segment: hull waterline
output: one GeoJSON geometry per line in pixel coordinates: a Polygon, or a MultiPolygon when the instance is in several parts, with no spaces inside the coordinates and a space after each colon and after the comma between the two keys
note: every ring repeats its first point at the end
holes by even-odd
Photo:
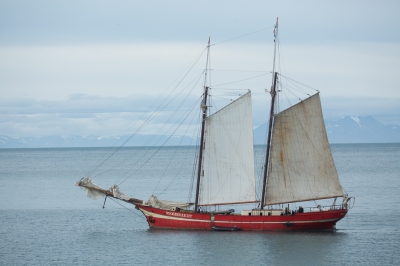
{"type": "Polygon", "coordinates": [[[249,216],[237,214],[223,214],[201,213],[165,210],[144,205],[136,204],[137,208],[144,214],[150,228],[165,229],[200,230],[216,230],[213,228],[236,228],[237,230],[252,231],[281,231],[304,230],[334,230],[336,223],[346,215],[347,209],[320,211],[315,212],[299,213],[285,215],[267,216],[249,216]]]}

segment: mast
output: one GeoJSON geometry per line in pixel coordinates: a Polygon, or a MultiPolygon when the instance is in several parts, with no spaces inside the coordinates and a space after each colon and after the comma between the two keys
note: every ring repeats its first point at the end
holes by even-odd
{"type": "Polygon", "coordinates": [[[201,105],[201,108],[203,113],[202,118],[201,135],[200,139],[199,156],[198,170],[197,177],[196,189],[195,204],[194,210],[197,212],[198,210],[200,182],[201,177],[202,165],[202,161],[204,145],[204,141],[205,123],[207,116],[207,99],[208,91],[209,87],[206,87],[209,56],[210,44],[210,37],[209,37],[207,49],[207,53],[206,66],[204,84],[204,90],[203,101],[201,105]]]}
{"type": "MultiPolygon", "coordinates": [[[[278,33],[278,18],[277,18],[275,27],[273,32],[274,34],[274,50],[273,65],[273,69],[272,73],[275,73],[275,66],[276,50],[276,44],[278,33]]],[[[274,75],[272,78],[272,84],[274,84],[274,75]]]]}
{"type": "Polygon", "coordinates": [[[270,93],[272,98],[271,99],[271,105],[269,121],[267,145],[265,163],[264,167],[263,182],[262,194],[261,201],[261,209],[263,209],[265,205],[265,200],[266,188],[267,178],[269,163],[270,149],[272,133],[273,118],[274,114],[274,110],[276,91],[276,86],[278,74],[275,70],[276,45],[277,38],[278,32],[278,19],[277,17],[276,24],[274,30],[274,49],[273,66],[273,70],[271,91],[270,93]]]}

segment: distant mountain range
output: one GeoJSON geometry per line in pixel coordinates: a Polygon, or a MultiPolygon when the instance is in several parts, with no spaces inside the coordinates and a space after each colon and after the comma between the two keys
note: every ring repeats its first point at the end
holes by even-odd
{"type": "Polygon", "coordinates": [[[331,143],[387,143],[400,142],[400,126],[396,125],[384,125],[370,116],[365,116],[351,117],[347,116],[339,120],[326,120],[325,125],[327,130],[328,138],[331,143]]]}
{"type": "MultiPolygon", "coordinates": [[[[160,146],[164,144],[169,146],[178,145],[196,145],[196,139],[184,136],[177,136],[169,139],[165,136],[142,135],[115,137],[89,136],[70,136],[66,138],[60,136],[28,137],[12,138],[4,135],[0,135],[0,148],[42,148],[65,147],[104,147],[121,146],[124,142],[126,146],[141,146],[145,144],[147,146],[160,146]]],[[[361,116],[353,117],[348,116],[335,120],[331,119],[325,120],[325,125],[327,130],[329,142],[332,143],[383,143],[400,142],[400,126],[396,126],[384,125],[370,116],[361,116]]],[[[254,144],[264,144],[266,141],[266,134],[269,123],[265,123],[254,130],[254,144]]]]}
{"type": "MultiPolygon", "coordinates": [[[[382,124],[371,116],[347,116],[340,119],[329,119],[325,120],[325,124],[329,142],[332,143],[395,143],[400,142],[400,126],[382,124]]],[[[264,144],[266,141],[266,134],[268,126],[267,122],[254,130],[254,144],[264,144]]]]}

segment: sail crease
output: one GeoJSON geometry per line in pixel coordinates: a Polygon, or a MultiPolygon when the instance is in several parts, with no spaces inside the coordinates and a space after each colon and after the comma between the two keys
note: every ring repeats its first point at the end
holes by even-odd
{"type": "Polygon", "coordinates": [[[339,179],[330,148],[323,119],[322,111],[319,94],[318,93],[301,102],[275,115],[272,137],[271,152],[268,173],[266,196],[265,204],[268,205],[274,204],[310,200],[341,196],[344,194],[339,179]]]}
{"type": "Polygon", "coordinates": [[[251,92],[248,92],[230,104],[207,118],[206,122],[205,143],[203,165],[204,174],[201,180],[200,205],[206,205],[241,202],[255,201],[254,160],[253,136],[252,127],[252,117],[251,92]]]}

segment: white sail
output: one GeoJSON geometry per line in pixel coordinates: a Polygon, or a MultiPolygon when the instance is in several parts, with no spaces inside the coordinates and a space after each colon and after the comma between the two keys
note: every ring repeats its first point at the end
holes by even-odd
{"type": "Polygon", "coordinates": [[[332,156],[323,119],[321,104],[319,94],[317,93],[309,98],[283,111],[275,116],[273,130],[267,186],[265,204],[269,205],[274,204],[328,198],[343,196],[343,192],[332,156]]]}
{"type": "Polygon", "coordinates": [[[247,202],[255,202],[254,161],[253,135],[252,126],[252,116],[251,93],[249,92],[211,116],[210,115],[206,121],[205,144],[204,148],[203,171],[201,180],[200,205],[212,205],[247,202]]]}

